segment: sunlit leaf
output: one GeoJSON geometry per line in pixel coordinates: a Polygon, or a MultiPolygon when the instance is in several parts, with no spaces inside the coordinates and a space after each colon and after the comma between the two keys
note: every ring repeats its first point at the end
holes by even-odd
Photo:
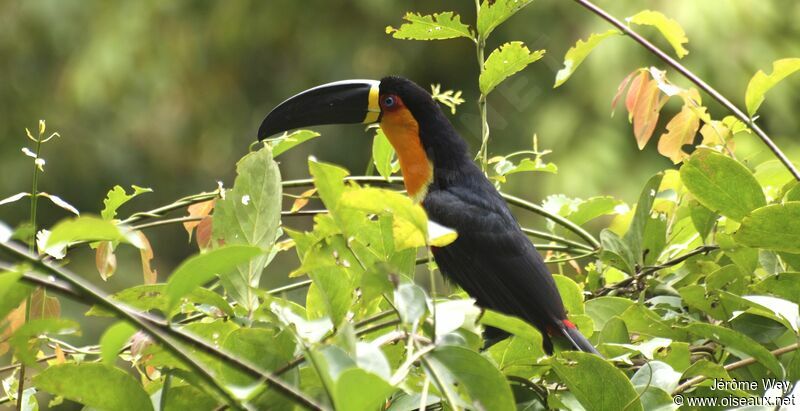
{"type": "Polygon", "coordinates": [[[141,245],[136,235],[131,233],[127,228],[118,226],[110,221],[91,216],[84,215],[78,218],[63,220],[54,226],[45,244],[45,248],[57,247],[78,241],[85,241],[89,242],[98,241],[116,241],[128,242],[138,247],[141,245]]]}
{"type": "Polygon", "coordinates": [[[534,0],[483,0],[478,13],[477,26],[478,32],[483,39],[487,38],[492,31],[506,20],[512,16],[517,12],[532,2],[534,0]]]}
{"type": "Polygon", "coordinates": [[[780,204],[774,204],[759,208],[743,218],[741,228],[733,235],[737,243],[748,246],[792,253],[800,253],[800,202],[793,201],[780,204]]]}
{"type": "Polygon", "coordinates": [[[399,28],[394,28],[389,25],[386,29],[386,33],[391,34],[394,38],[414,40],[437,40],[463,37],[473,39],[473,35],[469,26],[461,22],[460,16],[449,11],[430,15],[424,15],[416,13],[406,13],[403,19],[407,22],[402,24],[399,28]]]}
{"type": "Polygon", "coordinates": [[[555,359],[550,363],[562,381],[586,409],[609,410],[643,410],[642,406],[638,399],[638,395],[627,376],[619,369],[608,362],[595,355],[586,353],[565,351],[560,354],[561,359],[555,359]]]}
{"type": "Polygon", "coordinates": [[[118,208],[133,198],[143,193],[152,192],[152,189],[139,187],[135,185],[132,185],[133,193],[127,194],[124,188],[118,185],[116,185],[108,192],[106,197],[103,202],[105,206],[101,213],[102,218],[106,220],[113,219],[116,215],[118,208]]]}
{"type": "Polygon", "coordinates": [[[487,95],[498,85],[507,78],[523,69],[530,64],[538,60],[545,54],[545,50],[539,50],[532,52],[521,42],[516,41],[503,44],[492,52],[484,63],[484,70],[480,75],[479,82],[481,93],[487,95]]]}
{"type": "Polygon", "coordinates": [[[689,42],[683,29],[677,21],[669,18],[657,11],[646,10],[626,19],[630,23],[652,26],[658,29],[671,45],[680,59],[689,53],[683,45],[689,42]]]}
{"type": "Polygon", "coordinates": [[[341,373],[335,383],[334,396],[333,400],[337,410],[372,410],[380,408],[385,402],[387,397],[395,390],[389,383],[380,377],[372,373],[359,368],[351,368],[341,373]]]}
{"type": "MultiPolygon", "coordinates": [[[[273,159],[269,146],[245,155],[237,164],[237,175],[233,187],[227,191],[224,199],[220,199],[216,202],[212,226],[214,243],[250,245],[267,251],[271,251],[279,233],[282,193],[279,168],[273,159]]],[[[275,253],[265,253],[238,266],[236,270],[224,273],[220,272],[220,279],[227,292],[238,302],[248,309],[254,309],[257,303],[256,298],[250,288],[258,286],[264,268],[271,260],[275,253]]]]}
{"type": "Polygon", "coordinates": [[[30,193],[25,192],[21,192],[6,198],[0,200],[0,205],[2,205],[12,203],[26,197],[30,197],[30,193]]]}
{"type": "Polygon", "coordinates": [[[166,292],[169,301],[168,311],[172,310],[178,303],[181,298],[188,294],[196,287],[208,282],[218,275],[223,276],[234,270],[240,265],[252,260],[256,257],[264,254],[264,250],[254,246],[233,244],[224,246],[199,255],[191,257],[185,261],[170,275],[167,285],[166,292]]]}
{"type": "Polygon", "coordinates": [[[698,149],[683,165],[680,170],[681,179],[686,187],[695,197],[702,204],[707,208],[735,220],[740,220],[753,210],[766,204],[765,198],[761,188],[754,176],[744,165],[737,161],[708,149],[698,149]]]}
{"type": "Polygon", "coordinates": [[[61,305],[59,299],[52,295],[47,295],[46,291],[42,288],[38,288],[30,295],[30,313],[29,317],[34,319],[57,318],[61,317],[61,305]]]}
{"type": "Polygon", "coordinates": [[[388,139],[380,128],[378,128],[373,139],[372,150],[372,159],[378,173],[384,178],[388,178],[393,172],[392,162],[395,156],[395,152],[388,139]]]}
{"type": "Polygon", "coordinates": [[[72,320],[51,318],[45,319],[33,319],[27,322],[17,329],[11,337],[9,341],[11,346],[15,349],[15,355],[19,360],[25,364],[30,365],[35,362],[40,343],[42,342],[38,337],[43,334],[58,335],[75,334],[80,328],[78,323],[72,320]]]}
{"type": "Polygon", "coordinates": [[[310,200],[311,196],[313,196],[316,192],[316,188],[311,188],[301,193],[294,201],[290,210],[291,213],[294,213],[300,210],[307,205],[310,200]]]}
{"type": "Polygon", "coordinates": [[[154,410],[148,395],[134,377],[118,369],[101,364],[90,363],[64,364],[49,367],[32,378],[34,385],[40,390],[72,400],[90,407],[104,410],[127,411],[141,411],[154,410]]]}
{"type": "Polygon", "coordinates": [[[316,132],[308,130],[298,130],[274,139],[269,140],[269,144],[271,147],[273,157],[277,157],[283,153],[305,142],[320,136],[320,134],[316,132]]]}
{"type": "Polygon", "coordinates": [[[675,164],[681,162],[688,155],[681,150],[684,145],[692,143],[700,125],[700,120],[689,106],[684,105],[680,112],[669,121],[666,126],[667,132],[660,136],[658,144],[658,152],[671,160],[675,164]]]}
{"type": "Polygon", "coordinates": [[[157,271],[152,268],[151,264],[154,257],[153,249],[148,239],[142,231],[137,231],[136,234],[138,235],[142,245],[140,249],[140,257],[142,266],[143,282],[145,284],[155,284],[157,281],[157,271]]]}
{"type": "Polygon", "coordinates": [[[100,342],[101,356],[104,364],[111,366],[113,366],[119,353],[137,330],[127,322],[120,321],[108,327],[101,337],[100,342]]]}
{"type": "Polygon", "coordinates": [[[767,75],[764,71],[760,70],[753,76],[748,84],[745,95],[745,100],[749,116],[754,116],[764,99],[764,94],[785,78],[800,69],[800,58],[787,58],[774,61],[772,74],[767,75]]]}
{"type": "Polygon", "coordinates": [[[632,121],[634,134],[639,148],[641,151],[650,139],[658,122],[659,113],[666,101],[662,96],[656,80],[649,79],[646,71],[642,71],[640,75],[635,78],[629,89],[626,101],[626,106],[629,111],[629,117],[632,121]]]}
{"type": "Polygon", "coordinates": [[[0,329],[2,329],[2,324],[9,313],[20,305],[20,304],[34,289],[26,284],[21,282],[22,271],[0,271],[0,329]]]}
{"type": "Polygon", "coordinates": [[[602,33],[592,33],[587,40],[578,40],[575,45],[568,50],[564,59],[564,67],[557,72],[554,88],[559,86],[566,82],[572,74],[576,71],[578,67],[589,54],[602,42],[606,39],[612,37],[622,34],[618,29],[611,29],[602,33]]]}

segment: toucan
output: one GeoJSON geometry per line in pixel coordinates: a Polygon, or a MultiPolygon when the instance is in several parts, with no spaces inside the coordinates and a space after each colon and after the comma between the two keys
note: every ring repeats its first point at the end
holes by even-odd
{"type": "Polygon", "coordinates": [[[265,117],[258,131],[259,140],[289,130],[316,125],[354,123],[379,124],[397,154],[406,190],[409,196],[423,207],[431,221],[457,231],[457,239],[446,246],[431,248],[439,270],[476,300],[477,305],[525,320],[539,329],[543,337],[543,346],[548,355],[553,353],[553,337],[563,338],[577,350],[598,354],[595,348],[568,318],[556,284],[543,259],[522,230],[498,191],[472,159],[467,146],[429,92],[406,78],[390,76],[379,80],[346,80],[321,85],[302,92],[282,102],[265,117]]]}

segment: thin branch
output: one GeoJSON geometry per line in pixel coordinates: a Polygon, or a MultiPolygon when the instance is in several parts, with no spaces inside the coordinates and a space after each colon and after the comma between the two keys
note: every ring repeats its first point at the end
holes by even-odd
{"type": "Polygon", "coordinates": [[[673,58],[647,40],[621,21],[588,0],[574,0],[580,5],[607,21],[670,66],[676,70],[686,78],[708,94],[726,108],[739,119],[748,125],[790,172],[796,180],[800,180],[800,173],[786,156],[763,130],[745,113],[719,92],[673,58]]]}
{"type": "Polygon", "coordinates": [[[305,280],[296,283],[280,287],[267,291],[268,294],[278,294],[304,288],[309,286],[312,284],[312,280],[305,280]]]}
{"type": "Polygon", "coordinates": [[[542,239],[549,240],[571,246],[586,251],[593,251],[593,249],[588,245],[571,240],[565,238],[557,235],[545,232],[524,227],[521,227],[522,231],[528,236],[542,239]]]}
{"type": "MultiPolygon", "coordinates": [[[[709,378],[705,376],[697,376],[688,380],[681,384],[673,390],[672,395],[675,395],[683,392],[709,378]]],[[[730,371],[750,365],[757,362],[756,358],[752,357],[740,360],[724,366],[725,371],[730,371]]],[[[796,351],[800,347],[800,343],[796,343],[783,347],[771,351],[771,354],[775,356],[780,356],[790,352],[796,351]]]]}
{"type": "Polygon", "coordinates": [[[626,287],[633,283],[641,280],[645,277],[662,269],[677,265],[696,255],[710,252],[718,249],[719,247],[715,245],[702,245],[686,253],[665,262],[659,265],[644,267],[636,274],[611,285],[601,288],[592,294],[596,297],[603,296],[608,294],[612,291],[626,287]]]}
{"type": "Polygon", "coordinates": [[[263,378],[285,395],[293,399],[299,404],[314,410],[324,410],[324,407],[320,405],[293,386],[287,384],[270,373],[262,370],[250,362],[239,358],[184,330],[171,327],[165,320],[146,313],[142,313],[128,308],[110,299],[107,295],[79,276],[68,270],[44,262],[15,244],[9,242],[0,244],[0,248],[17,257],[28,261],[69,283],[78,293],[77,300],[87,303],[95,303],[113,312],[122,319],[129,321],[137,327],[141,329],[166,347],[189,366],[210,384],[220,390],[220,394],[230,399],[230,403],[234,406],[238,405],[238,401],[232,398],[228,392],[217,384],[215,379],[209,370],[192,358],[175,340],[176,338],[196,349],[235,365],[243,371],[256,378],[263,378]]]}
{"type": "Polygon", "coordinates": [[[585,240],[595,249],[600,249],[600,242],[589,233],[573,222],[561,216],[552,213],[546,210],[542,207],[538,205],[506,193],[500,193],[501,195],[508,203],[533,212],[551,220],[576,234],[585,240]]]}

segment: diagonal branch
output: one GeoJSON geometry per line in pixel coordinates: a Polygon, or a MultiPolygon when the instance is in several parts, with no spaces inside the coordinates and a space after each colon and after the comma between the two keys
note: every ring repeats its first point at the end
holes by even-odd
{"type": "Polygon", "coordinates": [[[750,127],[755,133],[792,174],[796,180],[800,180],[800,173],[788,158],[777,146],[767,134],[751,118],[714,88],[673,58],[644,38],[621,21],[588,0],[574,0],[580,5],[607,21],[638,43],[654,55],[676,70],[686,78],[708,94],[726,108],[735,116],[750,127]]]}
{"type": "MultiPolygon", "coordinates": [[[[273,374],[263,370],[250,362],[237,357],[184,330],[172,327],[167,321],[150,314],[138,312],[112,300],[104,293],[78,275],[66,269],[42,261],[15,243],[0,243],[0,249],[17,258],[25,260],[55,276],[64,287],[50,287],[84,303],[94,303],[114,313],[121,319],[129,321],[166,347],[214,387],[235,407],[240,402],[233,398],[229,392],[218,384],[212,373],[202,364],[193,359],[187,351],[177,341],[234,365],[251,376],[268,381],[274,388],[304,407],[314,410],[324,410],[325,408],[296,388],[284,382],[273,374]]],[[[23,280],[47,287],[52,285],[51,279],[26,274],[23,280]]]]}

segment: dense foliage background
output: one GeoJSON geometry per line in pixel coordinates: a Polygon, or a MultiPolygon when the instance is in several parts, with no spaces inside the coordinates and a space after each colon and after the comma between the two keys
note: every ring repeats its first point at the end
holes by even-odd
{"type": "MultiPolygon", "coordinates": [[[[462,93],[451,119],[476,153],[481,146],[480,93],[475,43],[463,37],[440,41],[401,41],[392,37],[426,37],[401,28],[405,13],[454,11],[477,34],[475,4],[466,1],[408,2],[364,1],[182,2],[0,1],[0,198],[31,191],[32,172],[38,176],[38,189],[59,197],[39,197],[35,224],[62,234],[61,242],[93,242],[70,249],[67,268],[101,289],[129,304],[193,324],[183,328],[255,363],[259,369],[288,371],[286,380],[326,407],[411,409],[426,398],[441,407],[507,408],[510,379],[519,409],[577,408],[601,392],[611,393],[599,407],[668,407],[690,377],[797,380],[799,357],[769,353],[797,341],[798,264],[795,220],[797,195],[791,176],[757,138],[727,116],[732,114],[671,69],[657,82],[664,63],[624,36],[606,37],[565,84],[552,88],[570,46],[611,26],[572,2],[536,2],[514,13],[486,38],[485,57],[506,42],[523,41],[530,50],[546,49],[504,82],[501,75],[485,106],[492,133],[485,164],[503,191],[528,201],[518,210],[521,224],[552,236],[535,239],[550,259],[571,314],[613,364],[574,354],[540,362],[536,330],[491,312],[480,322],[509,330],[515,337],[480,355],[475,311],[458,291],[430,274],[426,265],[424,216],[400,196],[340,185],[343,174],[384,174],[391,166],[391,151],[373,148],[373,132],[351,127],[320,127],[322,135],[290,149],[284,141],[244,156],[265,113],[284,98],[313,85],[344,78],[378,78],[393,73],[462,93]],[[681,143],[659,149],[660,134],[681,128],[693,138],[701,123],[719,126],[717,140],[700,131],[703,145],[678,173],[681,143]],[[179,218],[191,202],[194,220],[144,226],[145,240],[117,228],[111,221],[145,225],[156,215],[133,214],[172,203],[179,218]],[[246,194],[269,220],[249,235],[232,229],[247,211],[235,205],[246,194]],[[377,235],[392,244],[372,254],[342,241],[357,233],[363,246],[377,235]],[[328,216],[285,216],[277,245],[278,210],[331,210],[328,216]],[[289,274],[313,279],[312,290],[265,292],[295,281],[289,274]],[[72,208],[100,218],[54,229],[72,208]],[[214,225],[201,223],[221,181],[229,197],[214,205],[214,225]],[[214,275],[245,261],[255,261],[235,275],[213,282],[214,275]],[[526,156],[541,170],[505,175],[526,156]],[[636,122],[657,105],[662,115],[642,129],[636,122]],[[56,136],[40,146],[45,163],[33,164],[37,145],[27,135],[33,140],[56,136]],[[635,107],[639,90],[653,90],[652,103],[635,107]],[[366,385],[383,394],[351,403],[366,385]],[[615,115],[609,104],[630,73],[615,115]],[[441,392],[453,374],[458,377],[459,392],[441,392]],[[180,222],[200,224],[189,242],[180,222]],[[749,357],[757,361],[726,370],[721,367],[749,357]],[[261,276],[251,267],[270,263],[261,276]],[[228,246],[219,249],[211,239],[223,239],[228,246]],[[504,159],[510,152],[537,150],[504,159]],[[476,372],[479,380],[459,379],[476,372]],[[333,250],[336,262],[323,260],[333,250]]],[[[212,408],[227,400],[170,348],[169,338],[152,347],[137,333],[132,346],[125,344],[139,322],[117,323],[111,316],[112,306],[95,306],[85,318],[86,305],[39,290],[32,295],[28,320],[60,314],[63,322],[33,323],[12,337],[20,322],[3,322],[2,375],[7,402],[15,399],[20,361],[28,365],[28,395],[38,391],[42,409],[53,397],[65,410],[83,404],[109,409],[152,402],[155,406],[212,408]],[[115,373],[118,387],[153,397],[87,398],[81,387],[63,387],[69,379],[107,376],[114,361],[138,379],[115,373]],[[96,366],[77,370],[64,367],[31,381],[50,360],[96,366]]],[[[686,57],[665,34],[646,24],[631,25],[743,108],[747,84],[759,69],[772,74],[772,61],[800,55],[800,5],[793,2],[704,2],[686,1],[599,3],[620,19],[651,8],[678,22],[690,40],[686,57]]],[[[798,163],[798,75],[776,85],[759,109],[759,125],[798,163]]],[[[17,230],[15,238],[30,241],[30,196],[0,205],[0,221],[17,230]]],[[[246,386],[252,379],[207,357],[195,346],[189,352],[226,386],[246,386]]],[[[3,317],[28,295],[10,275],[28,270],[3,265],[3,317]]],[[[290,407],[285,398],[257,389],[228,393],[233,399],[249,398],[256,407],[290,407]]],[[[85,302],[99,302],[65,283],[85,302]]],[[[59,241],[42,239],[38,249],[59,241]]]]}

